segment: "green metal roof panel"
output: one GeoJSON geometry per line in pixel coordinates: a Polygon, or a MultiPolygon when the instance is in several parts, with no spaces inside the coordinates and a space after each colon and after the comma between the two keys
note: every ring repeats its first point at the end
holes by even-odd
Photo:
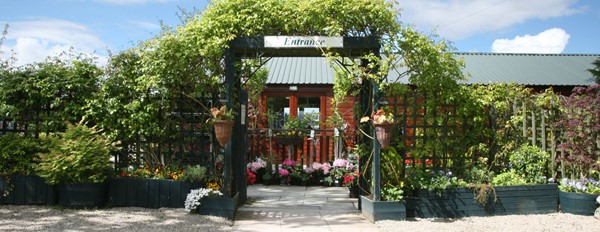
{"type": "Polygon", "coordinates": [[[457,53],[457,58],[463,58],[465,62],[464,72],[468,75],[468,80],[464,83],[475,84],[483,84],[503,82],[513,82],[526,85],[551,85],[555,86],[564,85],[573,86],[594,84],[594,78],[587,69],[593,68],[592,62],[597,59],[600,55],[548,54],[517,54],[495,53],[457,53]]]}
{"type": "MultiPolygon", "coordinates": [[[[580,55],[568,54],[517,54],[495,53],[457,53],[457,58],[464,58],[465,64],[464,73],[468,76],[468,80],[462,83],[469,84],[505,83],[512,82],[525,85],[580,86],[594,84],[594,77],[586,70],[593,68],[592,62],[598,58],[599,54],[580,55]]],[[[328,65],[324,57],[274,57],[265,64],[269,71],[268,84],[333,84],[333,69],[328,65]]],[[[395,81],[402,70],[392,70],[389,75],[389,81],[395,81]]],[[[405,83],[407,78],[402,78],[399,82],[405,83]]]]}
{"type": "Polygon", "coordinates": [[[269,69],[269,73],[267,83],[270,84],[333,84],[333,70],[326,62],[325,58],[317,57],[273,57],[264,65],[269,69]]]}

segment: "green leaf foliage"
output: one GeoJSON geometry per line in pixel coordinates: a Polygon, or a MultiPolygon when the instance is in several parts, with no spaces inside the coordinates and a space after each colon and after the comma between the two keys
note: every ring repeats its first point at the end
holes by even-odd
{"type": "Polygon", "coordinates": [[[92,58],[81,54],[68,53],[49,58],[43,62],[25,65],[20,67],[6,66],[0,72],[0,115],[4,118],[13,119],[18,122],[29,124],[29,131],[47,132],[64,130],[64,122],[76,123],[84,117],[87,103],[94,95],[98,88],[99,81],[102,71],[97,67],[92,58]]]}
{"type": "Polygon", "coordinates": [[[33,174],[35,165],[37,160],[37,154],[41,148],[39,141],[33,138],[25,137],[16,133],[7,133],[0,136],[0,175],[14,175],[19,174],[24,175],[33,174]]]}
{"type": "Polygon", "coordinates": [[[99,183],[105,181],[110,174],[114,167],[111,161],[111,152],[118,149],[116,143],[112,142],[103,135],[94,127],[89,127],[82,123],[76,125],[68,124],[65,132],[52,133],[41,138],[48,142],[48,152],[40,154],[41,160],[37,168],[37,173],[50,184],[67,183],[99,183]]]}

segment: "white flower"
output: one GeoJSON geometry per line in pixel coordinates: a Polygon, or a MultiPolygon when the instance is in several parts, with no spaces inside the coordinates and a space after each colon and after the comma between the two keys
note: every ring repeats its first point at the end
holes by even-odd
{"type": "Polygon", "coordinates": [[[187,196],[185,202],[185,210],[190,213],[194,211],[201,205],[201,201],[204,197],[209,196],[220,196],[224,195],[219,191],[205,188],[201,188],[199,189],[194,189],[190,191],[190,192],[187,196]]]}

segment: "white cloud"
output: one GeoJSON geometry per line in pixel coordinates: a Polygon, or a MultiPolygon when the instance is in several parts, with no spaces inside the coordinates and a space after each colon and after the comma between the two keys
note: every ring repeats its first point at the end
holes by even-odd
{"type": "Polygon", "coordinates": [[[159,31],[161,28],[161,26],[157,24],[148,22],[140,21],[130,21],[129,23],[136,27],[141,28],[148,31],[159,31]]]}
{"type": "Polygon", "coordinates": [[[531,35],[517,36],[513,39],[499,39],[495,40],[492,46],[492,52],[511,53],[561,53],[565,48],[568,42],[570,36],[566,31],[560,28],[552,28],[535,35],[531,35]]]}
{"type": "Polygon", "coordinates": [[[573,6],[578,0],[475,0],[421,0],[417,1],[413,0],[400,0],[399,4],[402,9],[402,15],[401,19],[404,23],[416,25],[419,30],[428,30],[428,28],[437,28],[436,32],[441,36],[453,40],[457,40],[469,37],[476,34],[504,29],[531,19],[544,19],[569,15],[583,11],[573,6]]]}
{"type": "MultiPolygon", "coordinates": [[[[104,51],[107,47],[102,40],[88,30],[88,28],[84,25],[69,21],[56,19],[43,18],[26,21],[12,22],[7,22],[9,27],[5,42],[1,48],[0,56],[5,59],[13,55],[17,60],[15,64],[20,65],[42,61],[47,57],[57,55],[72,48],[77,52],[93,54],[97,51],[104,51]]],[[[99,59],[99,63],[106,63],[106,57],[96,55],[99,59]]]]}
{"type": "Polygon", "coordinates": [[[164,3],[169,2],[174,0],[96,0],[96,2],[111,4],[124,5],[137,4],[156,3],[164,3]]]}

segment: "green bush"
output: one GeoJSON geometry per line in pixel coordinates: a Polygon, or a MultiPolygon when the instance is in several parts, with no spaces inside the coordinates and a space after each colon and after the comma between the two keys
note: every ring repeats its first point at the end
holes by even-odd
{"type": "Polygon", "coordinates": [[[193,166],[189,166],[184,169],[183,178],[183,180],[193,182],[199,182],[203,180],[207,171],[207,167],[205,167],[200,165],[197,165],[193,166]]]}
{"type": "Polygon", "coordinates": [[[507,172],[496,175],[492,181],[493,186],[508,186],[525,185],[527,184],[527,180],[526,180],[521,176],[517,174],[514,170],[509,170],[511,171],[507,172]]]}
{"type": "Polygon", "coordinates": [[[522,145],[517,149],[509,155],[510,167],[516,174],[525,179],[527,183],[537,184],[541,184],[546,183],[546,179],[549,168],[548,167],[550,159],[550,155],[546,152],[535,146],[527,145],[522,145]]]}
{"type": "Polygon", "coordinates": [[[40,155],[41,160],[37,170],[38,174],[46,180],[49,184],[66,183],[99,183],[105,181],[110,174],[114,164],[110,161],[111,157],[111,152],[117,149],[117,144],[110,141],[103,135],[93,127],[88,127],[81,122],[76,125],[68,124],[65,132],[50,134],[41,138],[49,143],[48,152],[40,155]]]}
{"type": "Polygon", "coordinates": [[[16,133],[8,133],[0,136],[0,175],[10,175],[19,174],[26,175],[34,173],[34,166],[37,159],[37,154],[40,150],[39,142],[35,139],[22,136],[16,133]]]}

